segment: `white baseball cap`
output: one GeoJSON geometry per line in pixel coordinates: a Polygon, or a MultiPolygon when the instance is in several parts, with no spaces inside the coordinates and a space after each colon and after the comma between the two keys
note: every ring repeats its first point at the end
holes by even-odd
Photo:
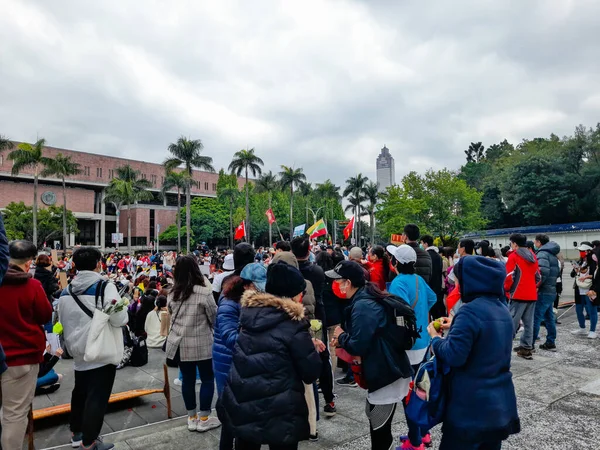
{"type": "Polygon", "coordinates": [[[399,246],[389,245],[385,249],[401,264],[405,264],[417,261],[417,256],[415,250],[411,246],[404,244],[399,246]]]}
{"type": "Polygon", "coordinates": [[[234,269],[234,259],[233,254],[227,254],[224,259],[223,266],[222,265],[223,270],[229,271],[233,271],[234,269]]]}

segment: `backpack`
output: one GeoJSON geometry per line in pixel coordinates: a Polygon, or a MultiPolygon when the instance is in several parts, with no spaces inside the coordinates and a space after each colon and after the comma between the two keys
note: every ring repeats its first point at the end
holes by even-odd
{"type": "Polygon", "coordinates": [[[408,420],[412,421],[415,425],[423,429],[430,429],[442,422],[444,417],[446,404],[446,397],[447,375],[450,369],[445,366],[433,355],[430,359],[422,363],[413,380],[408,394],[405,400],[405,412],[408,420]]]}
{"type": "Polygon", "coordinates": [[[411,306],[398,296],[392,295],[388,295],[387,297],[375,300],[384,307],[388,319],[387,324],[382,333],[382,335],[395,350],[402,351],[406,351],[412,349],[416,341],[420,336],[420,331],[417,327],[417,322],[415,313],[411,306]]]}

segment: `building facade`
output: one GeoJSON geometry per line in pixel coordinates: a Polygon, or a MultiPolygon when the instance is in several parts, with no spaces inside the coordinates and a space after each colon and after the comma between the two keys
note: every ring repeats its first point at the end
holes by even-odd
{"type": "Polygon", "coordinates": [[[379,192],[385,192],[387,188],[395,184],[395,164],[394,159],[391,155],[389,150],[385,144],[377,158],[376,163],[377,183],[379,192]]]}
{"type": "MultiPolygon", "coordinates": [[[[134,249],[150,249],[157,238],[157,224],[161,231],[176,222],[177,206],[177,195],[176,190],[169,191],[163,199],[159,194],[165,179],[165,170],[161,164],[50,147],[45,147],[43,152],[44,156],[51,158],[60,153],[65,156],[70,156],[73,162],[80,164],[81,173],[66,179],[67,207],[77,219],[79,232],[77,235],[71,234],[67,247],[75,245],[93,245],[105,249],[115,248],[112,242],[112,234],[116,232],[117,217],[119,217],[119,232],[123,233],[124,241],[121,247],[128,246],[127,206],[121,206],[118,215],[114,204],[104,202],[105,189],[116,174],[116,169],[127,164],[152,183],[153,200],[131,205],[131,244],[134,249]]],[[[0,156],[0,211],[12,202],[23,202],[30,207],[33,202],[33,169],[25,169],[17,176],[11,176],[12,162],[6,158],[7,152],[0,156]]],[[[39,177],[38,192],[38,207],[63,204],[61,179],[39,177]]],[[[198,184],[192,188],[191,196],[216,197],[218,174],[195,170],[192,177],[198,184]]],[[[245,180],[239,177],[238,186],[243,189],[245,180]]],[[[181,203],[185,206],[185,196],[181,195],[181,203]]]]}

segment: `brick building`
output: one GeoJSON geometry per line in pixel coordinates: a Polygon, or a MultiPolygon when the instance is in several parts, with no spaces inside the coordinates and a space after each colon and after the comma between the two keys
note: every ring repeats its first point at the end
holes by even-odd
{"type": "MultiPolygon", "coordinates": [[[[71,234],[67,245],[95,245],[103,249],[112,248],[111,237],[116,231],[117,214],[114,205],[104,202],[104,191],[115,174],[118,167],[128,164],[141,173],[141,177],[150,181],[153,186],[150,190],[154,195],[154,199],[131,206],[131,223],[132,247],[136,249],[148,249],[156,239],[156,226],[160,225],[161,231],[176,222],[177,204],[176,190],[169,192],[164,199],[159,196],[164,180],[165,172],[161,164],[50,147],[44,147],[44,156],[51,158],[59,153],[71,157],[72,161],[80,164],[81,174],[66,179],[67,193],[67,209],[71,210],[77,219],[79,231],[77,235],[71,234]]],[[[0,209],[5,208],[9,203],[22,201],[27,205],[33,205],[33,171],[29,169],[24,170],[17,176],[11,176],[12,162],[6,158],[8,151],[0,156],[0,209]]],[[[38,192],[38,208],[55,204],[62,206],[62,188],[60,179],[39,177],[38,192]]],[[[191,196],[216,197],[218,174],[195,170],[193,176],[198,185],[192,188],[191,196]]],[[[127,206],[120,207],[119,232],[124,234],[123,248],[128,243],[127,226],[127,206]]],[[[244,185],[244,179],[240,178],[237,183],[241,189],[244,185]]],[[[182,194],[182,206],[186,199],[182,194]]]]}

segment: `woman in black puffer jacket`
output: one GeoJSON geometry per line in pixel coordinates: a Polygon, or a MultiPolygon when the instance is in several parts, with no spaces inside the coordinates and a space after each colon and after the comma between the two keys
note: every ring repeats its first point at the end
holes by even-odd
{"type": "Polygon", "coordinates": [[[41,283],[43,287],[50,304],[52,304],[54,300],[53,294],[59,289],[58,281],[57,281],[52,270],[52,265],[50,257],[44,254],[40,254],[36,260],[36,267],[34,277],[37,280],[41,283]]]}
{"type": "Polygon", "coordinates": [[[217,405],[217,410],[222,422],[236,438],[236,450],[260,449],[261,444],[268,444],[271,449],[292,450],[297,449],[298,442],[309,438],[309,425],[304,383],[311,384],[318,378],[321,368],[321,361],[314,345],[324,346],[321,342],[313,343],[308,330],[309,324],[304,318],[304,309],[301,303],[306,284],[302,274],[295,268],[282,262],[269,265],[265,294],[247,290],[242,299],[241,326],[227,383],[217,405]]]}

